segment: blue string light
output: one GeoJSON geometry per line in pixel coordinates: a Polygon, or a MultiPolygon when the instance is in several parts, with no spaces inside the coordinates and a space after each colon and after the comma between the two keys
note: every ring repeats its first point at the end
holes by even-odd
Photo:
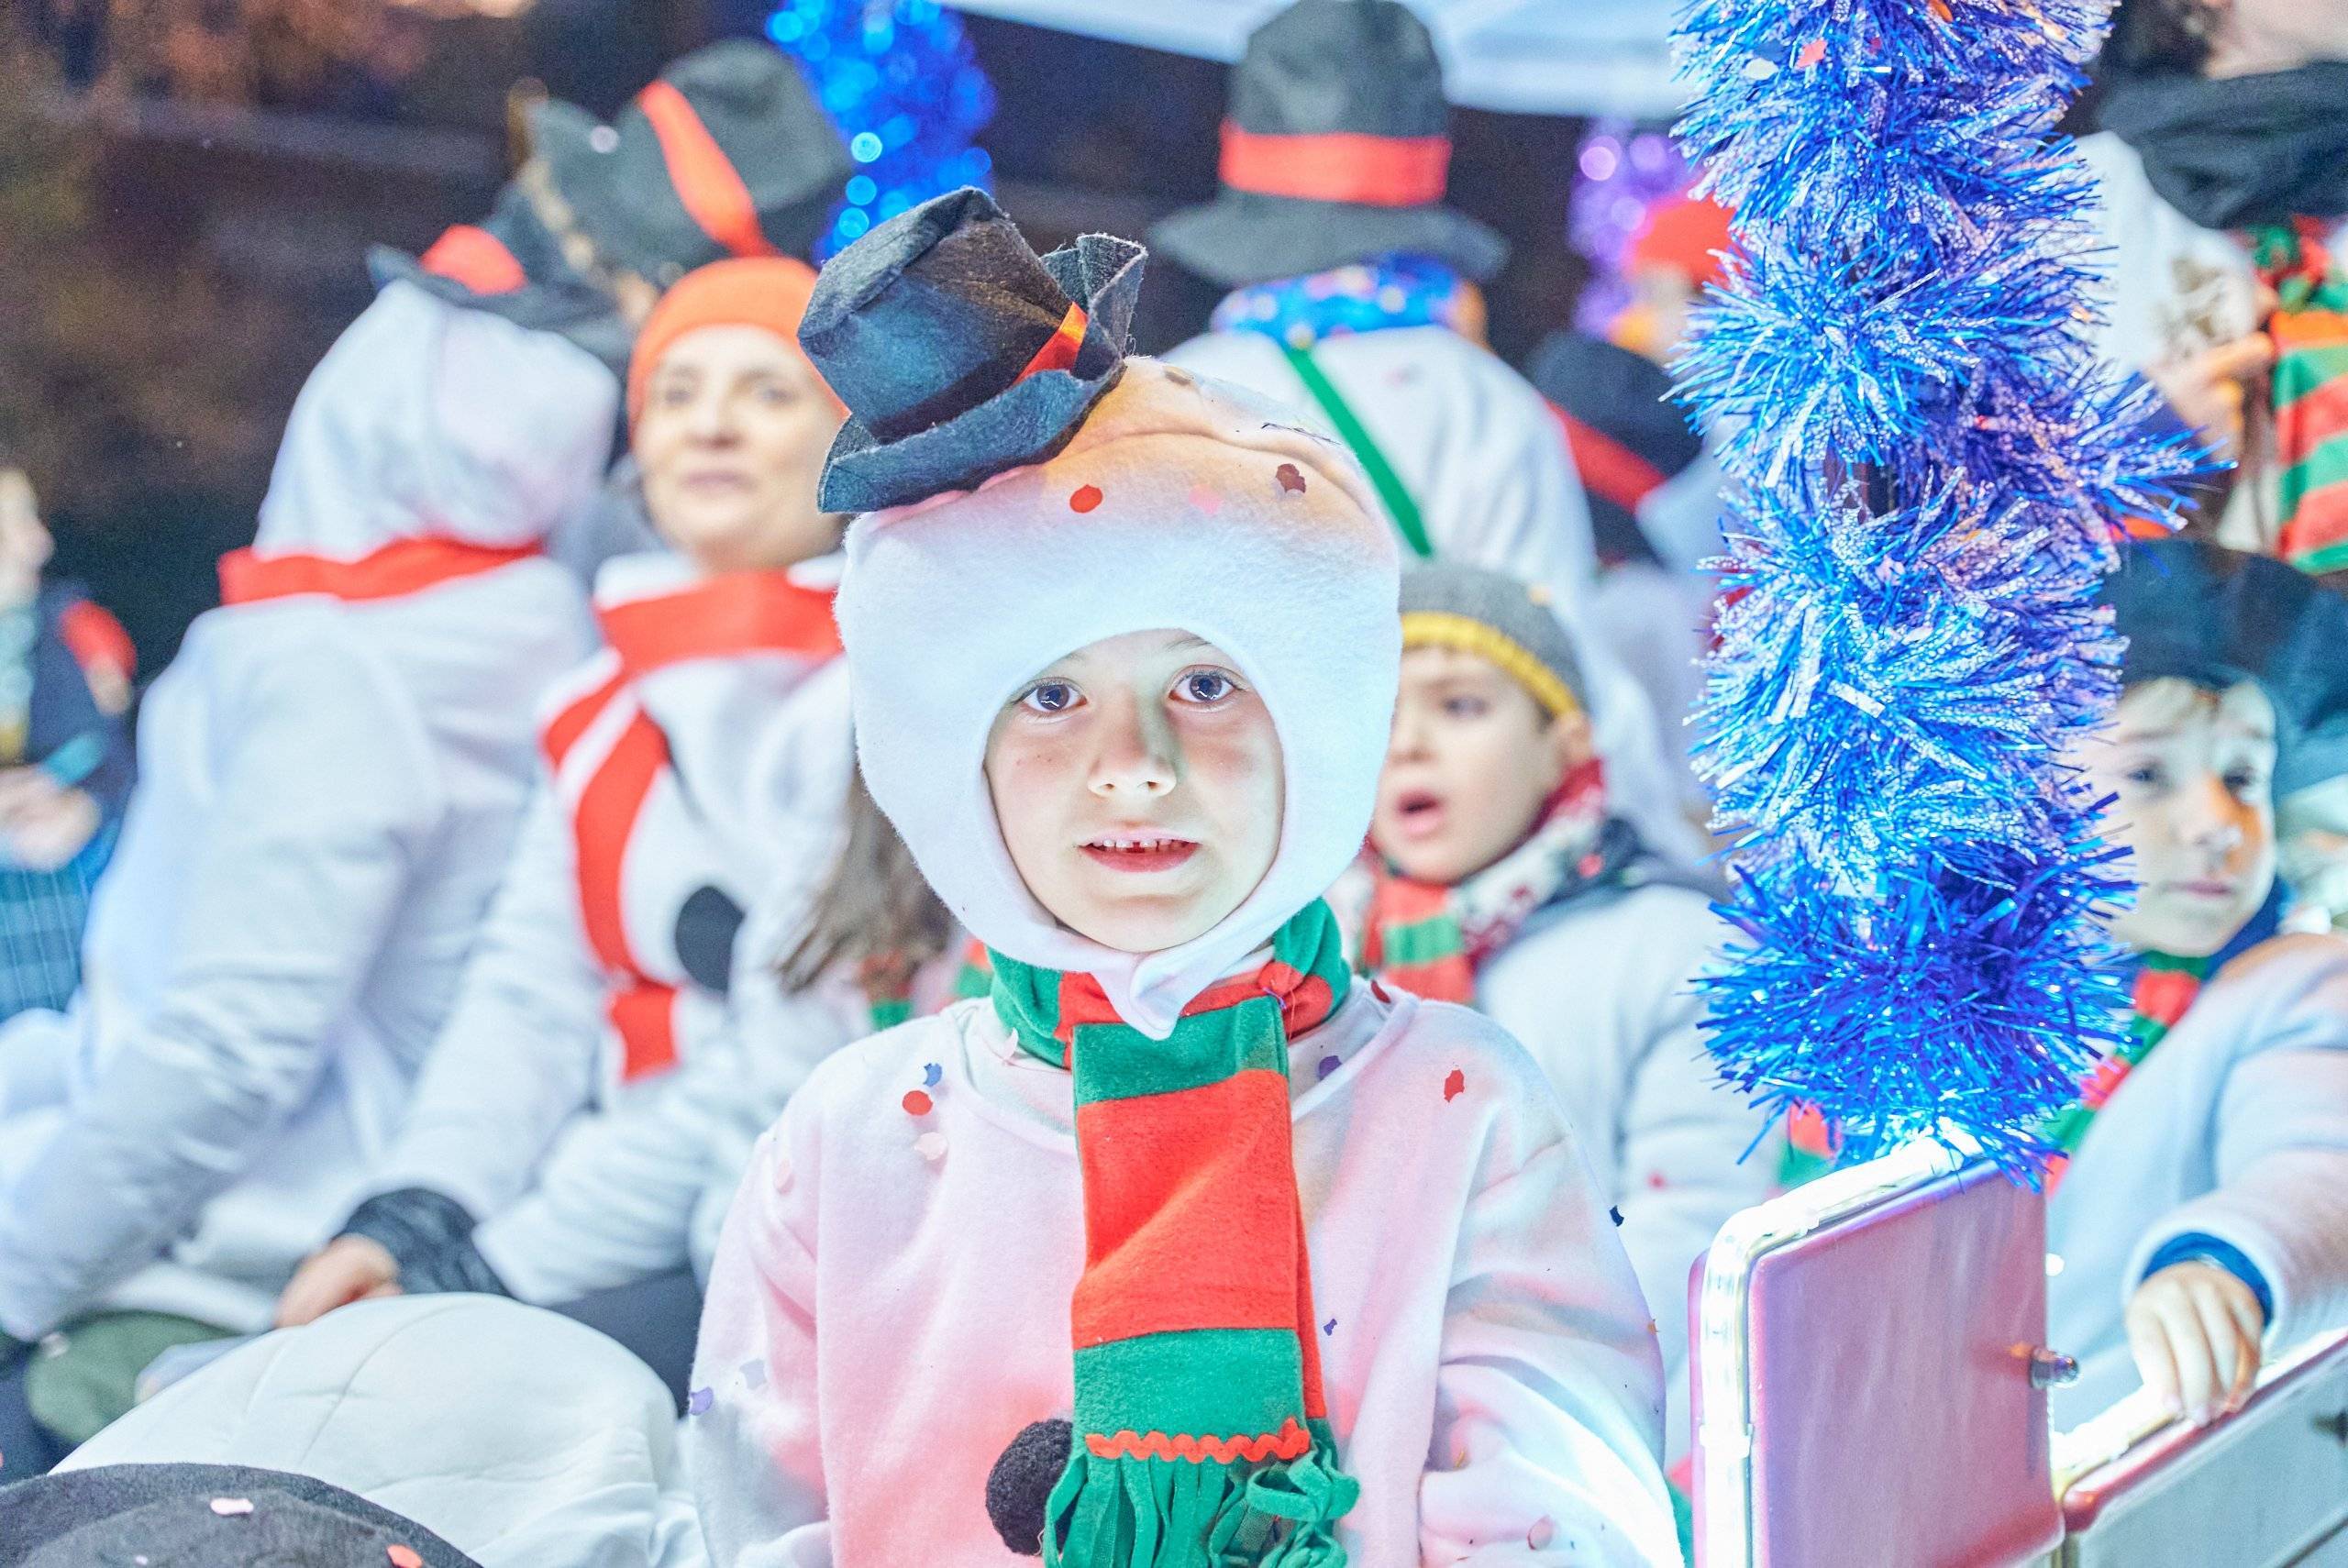
{"type": "Polygon", "coordinates": [[[2073,1098],[2079,1073],[2112,1042],[2122,999],[2104,967],[2100,921],[2121,884],[2083,785],[2058,756],[2115,701],[2119,644],[2093,595],[2116,559],[2115,519],[2170,516],[2174,484],[2198,457],[2144,424],[2154,394],[2101,370],[2084,340],[2090,179],[2052,127],[2106,25],[2103,0],[1694,0],[1678,39],[1699,94],[1678,131],[1714,194],[1735,210],[1738,254],[1676,368],[1729,473],[1727,603],[1704,701],[1699,761],[1741,846],[1733,966],[1709,981],[1711,1045],[1726,1077],[1774,1112],[1815,1104],[1853,1161],[1922,1136],[1982,1151],[2020,1177],[2032,1177],[2048,1153],[2037,1129],[2073,1098]]]}
{"type": "Polygon", "coordinates": [[[996,98],[958,19],[932,0],[783,0],[766,23],[769,38],[801,62],[819,99],[846,139],[857,168],[833,226],[818,248],[819,259],[860,237],[873,226],[935,195],[969,184],[991,189],[991,160],[972,139],[992,116],[996,98]]]}

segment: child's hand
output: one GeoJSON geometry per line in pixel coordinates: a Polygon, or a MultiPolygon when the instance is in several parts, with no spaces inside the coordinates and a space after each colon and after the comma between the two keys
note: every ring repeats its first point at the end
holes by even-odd
{"type": "Polygon", "coordinates": [[[303,1264],[280,1297],[275,1321],[279,1328],[300,1327],[353,1301],[400,1295],[398,1263],[380,1242],[360,1235],[345,1235],[337,1238],[303,1264]]]}
{"type": "Polygon", "coordinates": [[[0,770],[0,856],[21,868],[45,872],[61,868],[86,845],[101,825],[102,813],[94,799],[85,790],[62,788],[40,767],[26,767],[0,770]]]}
{"type": "Polygon", "coordinates": [[[2188,1262],[2165,1267],[2143,1281],[2128,1304],[2124,1320],[2132,1352],[2144,1386],[2169,1409],[2200,1426],[2240,1408],[2253,1389],[2261,1361],[2265,1315],[2253,1291],[2231,1272],[2209,1263],[2188,1262]]]}

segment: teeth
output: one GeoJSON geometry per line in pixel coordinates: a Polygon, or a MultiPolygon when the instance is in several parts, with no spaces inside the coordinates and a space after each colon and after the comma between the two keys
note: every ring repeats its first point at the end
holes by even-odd
{"type": "Polygon", "coordinates": [[[1115,851],[1155,851],[1173,846],[1186,841],[1169,838],[1144,838],[1106,837],[1093,841],[1092,846],[1115,851]]]}

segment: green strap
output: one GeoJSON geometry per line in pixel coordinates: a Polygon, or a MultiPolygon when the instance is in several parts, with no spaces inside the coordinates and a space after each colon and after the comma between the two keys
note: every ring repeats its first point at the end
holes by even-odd
{"type": "Polygon", "coordinates": [[[1401,536],[1418,558],[1431,559],[1434,553],[1427,536],[1420,509],[1384,453],[1308,350],[1282,343],[1279,345],[1293,370],[1367,472],[1401,536]]]}

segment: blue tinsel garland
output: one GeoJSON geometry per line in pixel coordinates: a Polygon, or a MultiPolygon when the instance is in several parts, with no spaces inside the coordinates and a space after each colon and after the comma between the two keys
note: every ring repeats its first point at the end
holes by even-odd
{"type": "Polygon", "coordinates": [[[784,0],[766,23],[769,37],[801,61],[820,100],[845,138],[857,166],[832,228],[818,248],[818,259],[829,255],[881,222],[931,197],[969,184],[990,189],[991,161],[971,140],[992,116],[995,97],[957,17],[932,0],[784,0]]]}
{"type": "Polygon", "coordinates": [[[1682,18],[1679,47],[1700,95],[1678,129],[1716,195],[1734,209],[1739,255],[1678,368],[1730,471],[1728,604],[1703,705],[1700,763],[1741,846],[1733,967],[1708,982],[1712,1048],[1726,1076],[1772,1110],[1814,1103],[1856,1160],[1922,1135],[1973,1144],[2019,1176],[2034,1172],[2044,1151],[2035,1129],[2073,1098],[2079,1072],[2111,1043],[2123,998],[2100,968],[2099,915],[2121,883],[2093,828],[2094,802],[2057,754],[2115,701],[2119,643],[2093,600],[2121,515],[2165,516],[2196,455],[2144,427],[2152,393],[2102,372],[2084,343],[2090,178],[2051,128],[2105,27],[2099,0],[1697,0],[1682,18]]]}

